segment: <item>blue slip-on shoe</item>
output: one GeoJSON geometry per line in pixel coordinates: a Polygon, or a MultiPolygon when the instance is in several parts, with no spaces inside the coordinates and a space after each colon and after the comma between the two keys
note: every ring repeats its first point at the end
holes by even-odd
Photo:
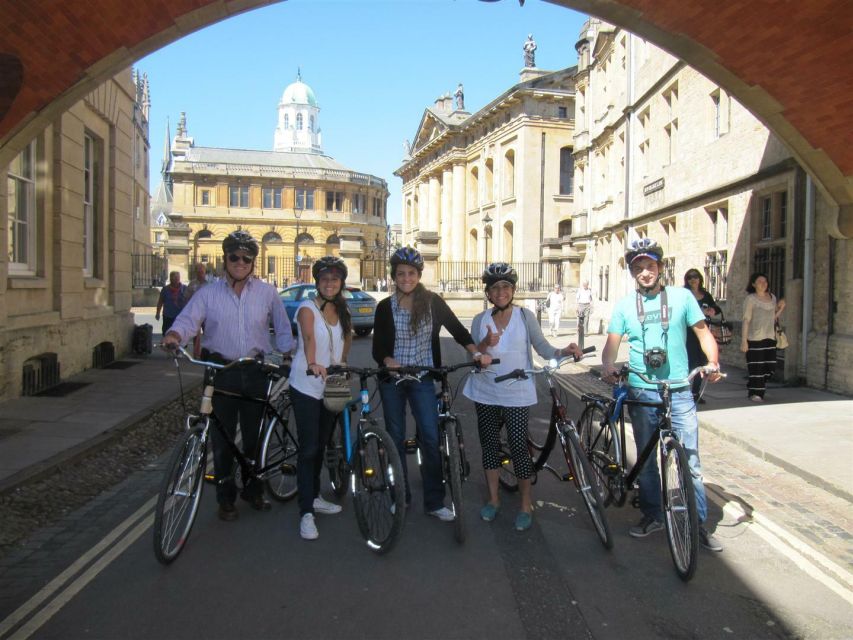
{"type": "Polygon", "coordinates": [[[499,506],[492,505],[491,503],[487,503],[482,507],[480,511],[480,515],[481,519],[487,522],[491,522],[495,519],[497,515],[500,510],[499,506]]]}
{"type": "Polygon", "coordinates": [[[533,518],[532,513],[522,511],[518,513],[518,514],[515,520],[515,527],[516,531],[522,532],[527,530],[531,527],[533,518]]]}

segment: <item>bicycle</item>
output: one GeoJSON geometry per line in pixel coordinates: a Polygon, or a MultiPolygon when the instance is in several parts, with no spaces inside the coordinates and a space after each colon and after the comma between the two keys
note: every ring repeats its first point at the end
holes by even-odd
{"type": "MultiPolygon", "coordinates": [[[[452,412],[452,396],[450,391],[449,374],[463,368],[470,368],[476,372],[479,368],[475,363],[464,362],[453,365],[440,367],[406,366],[387,370],[399,376],[398,384],[408,380],[420,382],[423,376],[431,374],[437,378],[441,388],[437,396],[439,449],[442,462],[442,471],[444,484],[449,486],[451,503],[450,508],[454,515],[454,537],[459,544],[464,543],[467,535],[463,506],[463,485],[470,473],[470,465],[466,456],[463,433],[459,425],[458,417],[452,412]]],[[[417,448],[417,439],[414,446],[420,463],[420,452],[417,448]]],[[[407,449],[413,448],[409,444],[407,440],[407,449]]],[[[500,363],[497,358],[493,363],[500,363]]]]}
{"type": "Polygon", "coordinates": [[[369,548],[380,554],[387,553],[395,546],[402,531],[406,509],[404,488],[397,485],[403,477],[402,465],[395,445],[390,435],[371,418],[370,393],[367,387],[367,378],[389,371],[385,368],[373,369],[341,365],[332,365],[326,369],[329,374],[355,374],[359,376],[360,389],[358,397],[349,402],[343,412],[338,415],[325,458],[333,489],[338,496],[343,495],[348,479],[353,498],[354,509],[359,529],[369,548]],[[360,414],[355,429],[355,440],[351,434],[350,412],[357,410],[360,414]]]}
{"type": "Polygon", "coordinates": [[[234,473],[239,472],[244,480],[254,479],[263,482],[271,496],[282,502],[296,496],[296,471],[298,444],[294,431],[289,424],[290,402],[287,387],[288,367],[251,358],[242,358],[226,364],[195,359],[182,346],[175,349],[175,359],[179,372],[178,356],[182,356],[191,363],[205,367],[207,375],[198,413],[186,416],[185,431],[173,451],[160,487],[155,513],[153,539],[155,556],[162,564],[169,564],[175,560],[186,544],[194,522],[203,491],[211,424],[220,432],[226,444],[237,460],[234,473]],[[264,404],[258,448],[254,454],[257,460],[249,459],[227,434],[213,411],[213,395],[235,396],[264,404]],[[259,398],[217,391],[213,386],[214,373],[239,366],[260,366],[269,377],[265,398],[259,398]]]}
{"type": "Polygon", "coordinates": [[[651,380],[643,372],[625,367],[620,371],[620,382],[616,385],[613,399],[596,394],[583,394],[581,398],[585,405],[579,424],[581,441],[596,478],[596,486],[605,496],[605,505],[614,504],[621,507],[625,504],[629,488],[633,487],[656,445],[660,448],[661,492],[667,538],[676,572],[682,580],[689,581],[695,573],[698,559],[698,515],[694,489],[685,450],[671,424],[672,397],[671,392],[673,388],[689,387],[694,377],[701,373],[708,374],[718,372],[712,367],[696,367],[682,380],[651,380]],[[625,404],[663,409],[663,416],[657,428],[657,437],[651,438],[630,470],[626,469],[625,458],[626,447],[624,409],[625,404]],[[656,385],[660,390],[661,402],[628,401],[625,380],[628,373],[633,373],[646,383],[656,385]]]}
{"type": "MultiPolygon", "coordinates": [[[[513,379],[525,379],[531,375],[543,375],[547,383],[552,404],[549,426],[545,441],[540,445],[528,436],[528,444],[531,454],[535,482],[536,474],[543,469],[548,470],[560,481],[573,481],[589,514],[598,537],[606,549],[613,549],[613,540],[604,510],[605,506],[603,497],[596,486],[593,470],[581,445],[577,429],[573,421],[567,417],[566,410],[560,399],[556,384],[553,379],[553,373],[566,363],[575,359],[571,356],[552,360],[541,368],[520,369],[495,377],[495,383],[513,379]],[[557,441],[560,443],[568,469],[568,473],[562,474],[549,464],[548,460],[557,441]]],[[[501,454],[501,470],[500,483],[506,490],[517,490],[517,480],[512,467],[512,460],[506,447],[501,454]]],[[[596,349],[590,346],[583,353],[590,353],[596,349]]]]}

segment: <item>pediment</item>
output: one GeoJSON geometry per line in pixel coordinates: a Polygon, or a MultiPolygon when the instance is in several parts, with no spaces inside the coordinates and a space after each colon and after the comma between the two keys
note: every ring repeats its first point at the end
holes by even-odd
{"type": "Polygon", "coordinates": [[[427,144],[434,139],[440,136],[448,130],[448,126],[436,117],[431,110],[426,109],[418,128],[412,150],[414,152],[427,144]]]}

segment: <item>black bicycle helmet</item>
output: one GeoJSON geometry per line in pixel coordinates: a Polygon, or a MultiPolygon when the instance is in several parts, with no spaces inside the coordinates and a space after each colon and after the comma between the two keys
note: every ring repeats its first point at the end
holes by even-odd
{"type": "Polygon", "coordinates": [[[498,282],[503,281],[509,282],[514,288],[518,279],[517,271],[509,264],[505,262],[495,262],[488,265],[482,275],[481,279],[487,289],[498,282]]]}
{"type": "Polygon", "coordinates": [[[228,255],[240,250],[244,251],[252,257],[256,258],[259,252],[259,246],[256,240],[248,233],[238,229],[227,236],[222,243],[223,254],[228,255]]]}
{"type": "Polygon", "coordinates": [[[421,255],[416,249],[409,247],[402,247],[394,252],[390,259],[390,264],[393,270],[397,265],[408,265],[412,266],[418,270],[418,272],[422,272],[424,267],[424,261],[421,255]]]}
{"type": "Polygon", "coordinates": [[[324,272],[331,270],[335,270],[339,272],[343,281],[346,281],[348,270],[344,260],[336,256],[323,256],[314,262],[312,269],[312,275],[315,281],[319,281],[320,275],[324,272]]]}
{"type": "Polygon", "coordinates": [[[663,249],[655,240],[648,238],[641,239],[632,241],[629,249],[625,254],[625,262],[628,267],[639,257],[648,257],[653,259],[659,263],[663,261],[664,253],[663,249]]]}

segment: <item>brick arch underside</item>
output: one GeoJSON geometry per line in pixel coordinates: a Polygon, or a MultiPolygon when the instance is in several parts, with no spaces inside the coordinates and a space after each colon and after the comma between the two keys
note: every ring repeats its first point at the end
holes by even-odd
{"type": "MultiPolygon", "coordinates": [[[[788,4],[782,17],[774,3],[759,3],[748,0],[721,0],[711,5],[673,0],[549,0],[556,4],[591,14],[628,29],[676,55],[726,89],[757,116],[790,148],[795,156],[840,209],[840,234],[853,236],[853,145],[849,144],[853,105],[853,4],[847,0],[815,0],[788,4]]],[[[138,59],[190,33],[244,11],[271,4],[278,0],[172,0],[168,3],[151,2],[135,3],[131,20],[124,0],[93,0],[83,3],[64,3],[59,12],[55,0],[0,0],[0,113],[0,166],[8,164],[26,143],[62,112],[110,77],[138,59]]]]}

